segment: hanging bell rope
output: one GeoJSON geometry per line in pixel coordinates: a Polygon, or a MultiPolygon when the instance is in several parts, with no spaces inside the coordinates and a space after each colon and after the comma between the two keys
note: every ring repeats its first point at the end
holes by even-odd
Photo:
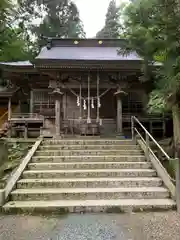
{"type": "Polygon", "coordinates": [[[90,74],[88,71],[88,112],[87,119],[87,123],[91,123],[90,110],[90,74]]]}
{"type": "Polygon", "coordinates": [[[91,108],[94,109],[94,98],[92,96],[91,101],[91,108]]]}
{"type": "Polygon", "coordinates": [[[77,97],[77,106],[80,107],[80,119],[82,119],[82,99],[83,101],[83,109],[86,110],[88,109],[87,122],[87,123],[91,123],[91,118],[90,114],[91,114],[90,110],[91,108],[94,109],[94,102],[96,99],[97,105],[97,113],[96,122],[99,123],[100,127],[102,124],[102,119],[100,119],[100,113],[101,101],[101,97],[102,97],[109,92],[112,88],[113,87],[110,87],[104,91],[104,92],[100,94],[99,89],[100,79],[99,72],[97,72],[97,92],[95,97],[91,97],[90,94],[90,73],[88,73],[88,97],[83,97],[82,94],[82,85],[80,84],[79,96],[74,90],[73,90],[65,84],[64,85],[73,95],[77,97]],[[88,105],[87,107],[86,102],[87,100],[88,105]]]}
{"type": "Polygon", "coordinates": [[[96,122],[99,123],[100,114],[99,107],[99,102],[98,104],[99,100],[99,81],[100,83],[99,74],[99,70],[97,73],[97,113],[96,122]]]}
{"type": "Polygon", "coordinates": [[[80,83],[80,93],[79,91],[80,98],[79,96],[80,103],[79,108],[80,106],[80,119],[82,119],[82,83],[80,83]]]}

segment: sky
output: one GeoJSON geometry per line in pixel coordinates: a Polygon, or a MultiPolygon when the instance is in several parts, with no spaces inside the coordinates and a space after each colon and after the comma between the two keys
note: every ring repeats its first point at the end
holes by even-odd
{"type": "MultiPolygon", "coordinates": [[[[104,25],[105,21],[105,14],[106,16],[108,6],[110,2],[110,0],[74,0],[74,1],[77,5],[80,13],[80,17],[83,22],[85,31],[86,33],[86,37],[90,38],[91,37],[95,37],[96,33],[100,30],[101,30],[104,25]]],[[[124,2],[128,2],[128,0],[116,0],[117,4],[123,3],[124,2]]]]}

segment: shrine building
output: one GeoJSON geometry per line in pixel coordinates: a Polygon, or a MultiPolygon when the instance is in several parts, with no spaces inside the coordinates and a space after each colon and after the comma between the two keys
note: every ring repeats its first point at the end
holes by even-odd
{"type": "MultiPolygon", "coordinates": [[[[151,87],[148,81],[143,81],[144,77],[141,70],[143,61],[136,53],[125,55],[120,54],[121,47],[125,40],[117,39],[69,39],[47,38],[45,46],[41,49],[39,54],[33,61],[11,62],[6,62],[0,63],[0,68],[2,73],[2,77],[8,84],[4,89],[0,91],[0,103],[7,100],[8,112],[8,122],[10,126],[9,136],[14,137],[20,136],[29,137],[37,137],[41,135],[45,137],[53,137],[79,135],[120,136],[127,136],[131,135],[131,117],[135,116],[146,125],[148,124],[149,131],[153,134],[154,129],[159,130],[163,136],[166,135],[166,131],[168,118],[164,116],[149,115],[147,111],[148,95],[151,90],[151,87]]],[[[159,66],[156,64],[152,64],[153,69],[159,66]]]]}

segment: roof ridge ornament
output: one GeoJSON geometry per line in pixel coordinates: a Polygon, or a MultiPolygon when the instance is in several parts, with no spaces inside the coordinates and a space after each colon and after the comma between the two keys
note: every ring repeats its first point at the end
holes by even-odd
{"type": "Polygon", "coordinates": [[[42,33],[40,36],[40,39],[45,40],[47,44],[46,43],[47,50],[50,50],[52,47],[52,38],[50,37],[44,36],[42,33]]]}

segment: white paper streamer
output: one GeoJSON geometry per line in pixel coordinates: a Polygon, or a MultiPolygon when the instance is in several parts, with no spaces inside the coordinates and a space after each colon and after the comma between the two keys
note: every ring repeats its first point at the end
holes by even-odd
{"type": "Polygon", "coordinates": [[[78,95],[77,100],[77,105],[79,108],[80,104],[80,97],[78,95]]]}
{"type": "Polygon", "coordinates": [[[83,105],[84,110],[87,110],[86,101],[87,100],[84,100],[83,105]]]}
{"type": "Polygon", "coordinates": [[[91,102],[91,108],[94,109],[94,99],[92,97],[91,102]]]}
{"type": "Polygon", "coordinates": [[[100,98],[98,98],[98,108],[100,108],[101,107],[100,98]]]}

